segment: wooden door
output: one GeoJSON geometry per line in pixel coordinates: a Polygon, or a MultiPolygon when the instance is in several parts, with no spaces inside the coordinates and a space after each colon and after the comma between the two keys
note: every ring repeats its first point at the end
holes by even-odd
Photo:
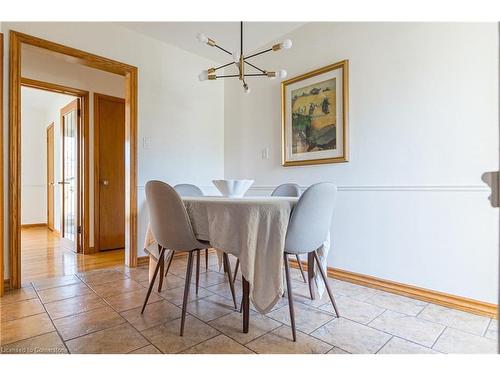
{"type": "Polygon", "coordinates": [[[79,216],[80,196],[79,192],[80,156],[80,100],[76,99],[61,109],[61,131],[62,179],[57,183],[61,186],[62,198],[62,204],[61,233],[62,243],[64,247],[74,251],[79,251],[78,247],[80,230],[79,216]]]}
{"type": "Polygon", "coordinates": [[[55,189],[54,170],[54,123],[51,123],[47,128],[47,225],[49,229],[53,231],[55,230],[54,223],[54,193],[55,189]]]}
{"type": "Polygon", "coordinates": [[[95,139],[94,148],[95,170],[95,246],[99,251],[124,248],[125,244],[125,103],[124,99],[94,93],[94,133],[95,139]]]}

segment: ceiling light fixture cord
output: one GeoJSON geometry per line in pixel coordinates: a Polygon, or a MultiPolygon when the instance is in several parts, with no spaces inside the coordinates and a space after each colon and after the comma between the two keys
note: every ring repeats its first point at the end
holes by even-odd
{"type": "Polygon", "coordinates": [[[270,48],[253,54],[249,56],[244,56],[243,51],[243,20],[240,23],[240,54],[232,53],[220,46],[212,39],[201,33],[197,37],[200,42],[209,46],[218,48],[220,50],[232,56],[233,61],[215,68],[210,68],[201,72],[198,77],[200,81],[211,80],[215,80],[221,78],[238,78],[242,81],[245,94],[246,93],[250,93],[250,89],[244,77],[254,77],[265,76],[271,79],[278,78],[285,78],[287,74],[286,70],[270,71],[262,69],[246,60],[268,52],[281,50],[282,49],[288,49],[292,47],[292,40],[287,39],[280,43],[274,45],[270,48]],[[218,70],[229,66],[233,64],[237,66],[239,74],[217,75],[214,73],[218,70]],[[246,64],[260,72],[261,73],[245,73],[244,65],[246,64]]]}

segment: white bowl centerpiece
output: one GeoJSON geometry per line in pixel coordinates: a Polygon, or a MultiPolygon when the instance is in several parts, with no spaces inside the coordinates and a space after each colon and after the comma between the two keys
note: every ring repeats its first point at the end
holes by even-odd
{"type": "Polygon", "coordinates": [[[243,197],[247,191],[254,182],[254,180],[242,179],[225,179],[223,180],[213,180],[212,182],[224,197],[243,197]]]}

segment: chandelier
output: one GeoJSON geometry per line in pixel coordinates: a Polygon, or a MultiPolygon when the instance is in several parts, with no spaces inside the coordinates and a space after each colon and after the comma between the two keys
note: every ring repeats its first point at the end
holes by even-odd
{"type": "Polygon", "coordinates": [[[204,70],[200,73],[198,77],[200,81],[211,80],[215,80],[225,78],[238,78],[243,84],[244,93],[250,93],[250,89],[246,81],[246,77],[267,77],[271,79],[280,78],[285,78],[287,74],[286,70],[270,71],[262,69],[248,61],[250,59],[268,52],[274,51],[278,51],[282,49],[288,49],[292,47],[292,41],[287,39],[280,43],[274,45],[270,48],[247,56],[243,55],[243,22],[240,22],[240,52],[235,52],[233,53],[220,46],[212,39],[200,32],[197,36],[198,41],[211,47],[217,48],[223,52],[232,56],[233,61],[217,67],[204,70]],[[238,74],[218,75],[216,74],[217,70],[230,66],[233,64],[238,68],[238,74]],[[245,69],[245,65],[253,68],[253,72],[247,73],[245,69]]]}

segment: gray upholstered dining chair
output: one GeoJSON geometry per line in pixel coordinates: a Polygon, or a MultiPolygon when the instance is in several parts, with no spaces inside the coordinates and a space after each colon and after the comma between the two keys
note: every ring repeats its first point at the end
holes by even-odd
{"type": "Polygon", "coordinates": [[[195,197],[204,196],[203,192],[198,186],[191,184],[178,184],[174,186],[174,188],[180,196],[191,197],[195,197]]]}
{"type": "Polygon", "coordinates": [[[296,184],[292,183],[287,183],[279,185],[275,188],[271,194],[271,196],[293,197],[300,197],[301,193],[300,186],[296,184]]]}
{"type": "MultiPolygon", "coordinates": [[[[294,197],[300,197],[301,193],[300,186],[296,184],[292,183],[285,183],[277,186],[271,194],[271,196],[294,197]]],[[[298,265],[304,282],[307,283],[303,268],[302,263],[298,254],[295,254],[298,265]]]]}
{"type": "Polygon", "coordinates": [[[296,341],[296,334],[292,287],[288,259],[288,255],[296,255],[313,253],[315,262],[317,262],[320,273],[325,284],[326,289],[337,317],[339,317],[338,310],[330,287],[328,283],[327,276],[321,265],[317,251],[321,246],[329,233],[331,225],[337,190],[336,186],[331,183],[319,183],[309,187],[302,195],[297,204],[292,212],[287,231],[285,242],[284,261],[285,275],[288,297],[293,340],[296,341]]]}
{"type": "MultiPolygon", "coordinates": [[[[180,196],[187,197],[198,197],[204,195],[202,191],[198,186],[191,184],[178,184],[174,186],[174,188],[180,196]]],[[[172,263],[174,257],[175,251],[171,251],[167,266],[165,271],[163,262],[160,268],[160,279],[158,285],[158,292],[161,292],[163,283],[163,278],[167,276],[169,270],[172,263]]],[[[196,280],[196,293],[198,293],[199,288],[200,266],[200,250],[197,251],[196,280]]],[[[205,257],[206,269],[208,269],[208,247],[205,251],[205,257]]]]}
{"type": "MultiPolygon", "coordinates": [[[[154,236],[159,246],[160,252],[157,264],[141,311],[141,315],[145,309],[159,270],[162,265],[165,261],[164,252],[168,249],[178,252],[188,252],[188,259],[183,300],[181,321],[180,336],[183,336],[185,319],[193,265],[193,256],[195,251],[208,248],[211,244],[198,240],[195,236],[187,211],[180,196],[172,186],[160,181],[149,181],[146,185],[146,196],[149,212],[150,225],[154,236]]],[[[226,269],[235,309],[237,307],[236,303],[234,287],[231,276],[230,266],[227,254],[223,253],[223,258],[226,269]]]]}
{"type": "MultiPolygon", "coordinates": [[[[300,186],[296,184],[292,183],[287,183],[279,185],[275,188],[271,194],[271,196],[288,197],[300,197],[301,193],[300,186]]],[[[298,254],[296,254],[296,257],[301,274],[304,282],[307,282],[306,279],[300,258],[298,254]]],[[[239,267],[239,259],[238,259],[235,266],[235,270],[233,279],[233,283],[236,279],[237,274],[239,267]]]]}
{"type": "MultiPolygon", "coordinates": [[[[204,196],[203,192],[198,186],[191,184],[178,184],[173,187],[181,197],[195,197],[204,196]]],[[[165,272],[163,266],[161,266],[160,271],[161,278],[158,287],[158,291],[161,292],[162,287],[163,277],[166,277],[170,268],[174,255],[175,251],[171,251],[171,253],[165,272]]],[[[197,250],[196,275],[196,293],[198,293],[199,288],[200,266],[200,256],[201,250],[197,250]]],[[[208,269],[208,264],[209,250],[207,247],[205,250],[205,259],[206,269],[208,269]]]]}

